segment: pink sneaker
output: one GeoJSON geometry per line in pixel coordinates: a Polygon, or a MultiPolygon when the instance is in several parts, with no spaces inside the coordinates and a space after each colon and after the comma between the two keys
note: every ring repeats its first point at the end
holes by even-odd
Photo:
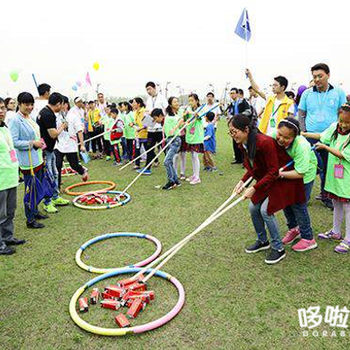
{"type": "Polygon", "coordinates": [[[301,239],[298,243],[293,246],[292,247],[293,250],[297,252],[302,252],[313,249],[317,248],[318,245],[317,244],[314,238],[311,240],[301,239]]]}
{"type": "Polygon", "coordinates": [[[288,231],[282,240],[282,243],[285,245],[292,243],[295,239],[300,238],[300,231],[299,227],[296,227],[288,231]]]}
{"type": "Polygon", "coordinates": [[[330,230],[324,233],[320,233],[318,236],[319,239],[340,240],[342,240],[342,236],[341,233],[334,233],[333,230],[330,230]]]}
{"type": "Polygon", "coordinates": [[[190,183],[191,185],[195,185],[201,183],[201,182],[200,178],[193,177],[192,181],[190,183]]]}
{"type": "Polygon", "coordinates": [[[191,182],[194,178],[194,176],[189,176],[191,177],[187,177],[185,180],[188,182],[191,182]]]}

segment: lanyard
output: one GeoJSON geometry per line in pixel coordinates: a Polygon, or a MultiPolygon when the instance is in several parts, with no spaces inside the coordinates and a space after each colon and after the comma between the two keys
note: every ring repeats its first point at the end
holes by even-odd
{"type": "Polygon", "coordinates": [[[29,117],[30,118],[25,118],[23,114],[21,113],[19,113],[25,121],[31,128],[34,132],[38,140],[40,139],[40,130],[38,125],[29,117]]]}
{"type": "Polygon", "coordinates": [[[155,107],[156,102],[158,97],[158,93],[153,100],[153,96],[152,99],[152,109],[156,108],[155,107]]]}
{"type": "Polygon", "coordinates": [[[322,100],[321,99],[320,97],[321,93],[322,92],[318,91],[318,96],[317,94],[318,98],[319,110],[320,112],[323,111],[324,103],[326,101],[329,90],[329,86],[328,84],[327,90],[322,100]]]}
{"type": "Polygon", "coordinates": [[[8,150],[11,151],[13,149],[11,139],[9,135],[9,131],[8,130],[5,126],[3,127],[5,140],[8,147],[8,150]]]}

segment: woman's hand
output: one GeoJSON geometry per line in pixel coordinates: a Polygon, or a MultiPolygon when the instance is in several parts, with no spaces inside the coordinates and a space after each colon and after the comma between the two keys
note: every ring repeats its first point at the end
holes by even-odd
{"type": "Polygon", "coordinates": [[[242,193],[242,192],[244,188],[243,185],[244,187],[244,182],[241,180],[240,180],[237,185],[236,185],[234,189],[233,194],[238,194],[242,193]]]}
{"type": "Polygon", "coordinates": [[[244,197],[247,199],[251,199],[253,195],[254,195],[256,191],[254,187],[249,187],[251,188],[246,189],[244,193],[244,197]]]}
{"type": "Polygon", "coordinates": [[[322,143],[319,142],[315,144],[315,148],[316,150],[320,150],[324,149],[327,150],[328,146],[322,143]]]}
{"type": "Polygon", "coordinates": [[[41,149],[44,145],[44,143],[40,140],[38,141],[34,141],[32,142],[33,146],[35,149],[39,149],[39,148],[41,149]]]}

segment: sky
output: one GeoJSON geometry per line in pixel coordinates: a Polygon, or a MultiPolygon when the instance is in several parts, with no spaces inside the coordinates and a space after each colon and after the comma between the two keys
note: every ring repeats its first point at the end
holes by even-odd
{"type": "Polygon", "coordinates": [[[54,91],[59,91],[71,97],[85,93],[93,96],[98,82],[101,91],[110,96],[126,96],[131,97],[145,94],[144,86],[147,81],[156,81],[164,91],[166,81],[170,81],[168,96],[179,95],[179,85],[186,94],[195,90],[201,97],[213,88],[217,98],[221,98],[226,82],[230,82],[230,87],[248,88],[249,84],[243,71],[248,65],[260,87],[269,87],[274,76],[285,75],[290,83],[289,88],[303,84],[307,85],[311,78],[310,68],[314,63],[324,62],[330,65],[332,83],[343,87],[350,94],[350,71],[348,63],[350,55],[349,1],[299,0],[290,1],[264,0],[229,1],[161,0],[103,0],[95,1],[63,0],[55,2],[36,0],[13,0],[3,2],[1,6],[0,29],[2,34],[0,38],[0,97],[15,96],[22,91],[37,92],[31,76],[34,72],[38,83],[49,83],[54,91]],[[233,32],[244,7],[248,8],[252,37],[248,45],[233,32]],[[93,88],[84,85],[86,72],[90,72],[93,88]],[[19,80],[15,83],[10,80],[11,71],[19,71],[19,80]],[[78,82],[83,82],[82,87],[76,92],[71,88],[78,82]],[[98,62],[101,67],[97,72],[93,69],[93,62],[98,62]]]}

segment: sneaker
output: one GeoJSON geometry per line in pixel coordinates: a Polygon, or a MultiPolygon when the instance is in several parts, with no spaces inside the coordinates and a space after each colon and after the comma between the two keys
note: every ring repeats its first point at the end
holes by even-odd
{"type": "Polygon", "coordinates": [[[334,209],[333,202],[328,198],[323,199],[321,200],[323,205],[327,208],[333,211],[334,209]]]}
{"type": "Polygon", "coordinates": [[[140,168],[141,167],[136,165],[132,168],[135,170],[139,170],[140,168]]]}
{"type": "Polygon", "coordinates": [[[182,184],[181,183],[178,179],[175,183],[177,187],[181,187],[182,184]]]}
{"type": "Polygon", "coordinates": [[[213,167],[213,169],[212,167],[210,171],[213,172],[217,172],[218,170],[218,168],[217,167],[213,167]]]}
{"type": "Polygon", "coordinates": [[[55,206],[65,206],[69,205],[70,201],[62,198],[60,197],[59,197],[55,199],[52,199],[51,203],[55,206]]]}
{"type": "Polygon", "coordinates": [[[170,190],[176,187],[176,184],[174,182],[170,182],[170,180],[167,184],[162,187],[163,190],[170,190]]]}
{"type": "Polygon", "coordinates": [[[89,179],[89,175],[87,171],[86,170],[82,176],[82,178],[83,182],[87,182],[89,179]]]}
{"type": "Polygon", "coordinates": [[[280,251],[273,249],[272,248],[269,254],[265,260],[265,263],[272,265],[277,263],[286,257],[286,254],[284,249],[283,249],[280,251]]]}
{"type": "Polygon", "coordinates": [[[16,245],[21,245],[25,243],[26,243],[26,241],[22,239],[23,240],[19,239],[12,237],[14,238],[12,238],[8,240],[4,240],[4,241],[7,246],[16,245]]]}
{"type": "MultiPolygon", "coordinates": [[[[188,182],[191,182],[193,180],[194,176],[191,176],[184,179],[188,182]]],[[[181,179],[181,178],[180,177],[180,179],[181,179]]]]}
{"type": "Polygon", "coordinates": [[[299,227],[295,227],[295,228],[289,230],[286,234],[282,240],[282,243],[285,245],[287,245],[293,242],[295,239],[300,238],[300,231],[299,227]]]}
{"type": "Polygon", "coordinates": [[[137,170],[137,172],[142,174],[143,175],[150,175],[152,174],[151,170],[146,168],[142,168],[142,169],[137,170]]]}
{"type": "Polygon", "coordinates": [[[26,224],[27,228],[40,229],[45,227],[45,225],[40,223],[36,221],[34,221],[30,223],[28,221],[26,224]]]}
{"type": "Polygon", "coordinates": [[[324,233],[320,233],[318,236],[319,239],[325,239],[338,240],[342,240],[342,236],[341,233],[335,233],[331,230],[324,233]]]}
{"type": "Polygon", "coordinates": [[[180,174],[180,175],[179,179],[183,181],[187,179],[186,178],[185,174],[180,174]]]}
{"type": "Polygon", "coordinates": [[[340,253],[348,253],[350,249],[350,241],[344,240],[340,243],[340,244],[336,246],[335,251],[335,252],[340,253]]]}
{"type": "Polygon", "coordinates": [[[15,249],[11,247],[6,246],[6,244],[3,244],[0,248],[0,255],[11,255],[15,253],[15,249]]]}
{"type": "Polygon", "coordinates": [[[202,183],[201,182],[200,178],[193,177],[192,182],[191,180],[190,185],[194,185],[202,183]]]}
{"type": "Polygon", "coordinates": [[[209,167],[205,167],[204,166],[203,171],[208,171],[212,168],[209,167]]]}
{"type": "Polygon", "coordinates": [[[122,164],[120,161],[119,163],[115,161],[114,163],[113,161],[113,166],[121,166],[122,164]]]}
{"type": "Polygon", "coordinates": [[[110,156],[106,156],[106,161],[110,161],[111,159],[111,157],[110,156]]]}
{"type": "Polygon", "coordinates": [[[49,205],[44,205],[43,207],[45,211],[51,214],[53,213],[57,213],[58,211],[52,203],[47,204],[49,205]]]}
{"type": "Polygon", "coordinates": [[[256,242],[252,245],[245,249],[245,252],[249,254],[252,253],[257,253],[257,252],[265,250],[270,249],[270,245],[268,240],[267,242],[262,242],[258,240],[256,240],[256,242]]]}
{"type": "Polygon", "coordinates": [[[316,239],[309,240],[305,239],[301,239],[298,243],[293,246],[292,247],[293,250],[297,252],[302,252],[314,249],[318,246],[315,240],[316,239]]]}

